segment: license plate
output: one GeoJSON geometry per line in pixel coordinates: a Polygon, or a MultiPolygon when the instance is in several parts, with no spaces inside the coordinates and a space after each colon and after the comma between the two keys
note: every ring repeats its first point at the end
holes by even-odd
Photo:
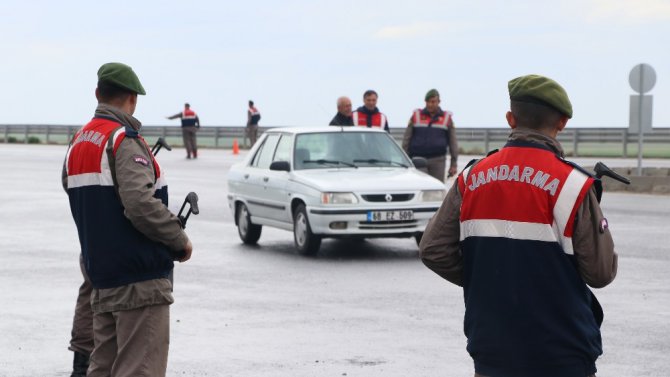
{"type": "Polygon", "coordinates": [[[396,221],[413,220],[413,211],[409,210],[400,210],[398,211],[368,211],[367,216],[367,221],[371,222],[396,221]]]}

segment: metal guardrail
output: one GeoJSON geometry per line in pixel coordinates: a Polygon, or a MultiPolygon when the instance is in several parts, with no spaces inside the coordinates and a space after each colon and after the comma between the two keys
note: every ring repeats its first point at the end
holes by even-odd
{"type": "MultiPolygon", "coordinates": [[[[629,143],[636,148],[638,137],[637,133],[629,133],[627,128],[566,128],[557,138],[572,156],[580,156],[580,147],[586,144],[597,145],[610,145],[620,150],[622,156],[628,156],[629,143]]],[[[0,125],[0,142],[67,144],[82,125],[56,125],[14,124],[12,125],[0,125]]],[[[456,132],[459,144],[481,149],[482,153],[501,146],[505,143],[510,132],[509,128],[457,128],[456,132]]],[[[245,134],[245,128],[240,126],[203,126],[198,133],[198,139],[209,141],[203,144],[215,148],[230,147],[233,139],[238,139],[243,146],[247,145],[245,134]]],[[[146,138],[161,137],[171,140],[171,144],[180,145],[181,139],[181,128],[177,126],[143,126],[142,133],[146,138]]],[[[644,135],[644,144],[666,144],[670,147],[670,128],[654,128],[653,132],[644,135]]],[[[405,128],[391,128],[391,134],[399,143],[402,139],[405,128]]],[[[259,127],[259,134],[266,130],[275,127],[259,127]]]]}

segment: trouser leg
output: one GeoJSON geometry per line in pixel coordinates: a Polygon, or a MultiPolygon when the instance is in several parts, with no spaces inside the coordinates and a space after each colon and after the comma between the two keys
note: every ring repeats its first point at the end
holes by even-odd
{"type": "Polygon", "coordinates": [[[94,345],[93,336],[93,314],[90,301],[91,299],[92,286],[84,267],[81,253],[79,259],[81,272],[84,280],[79,289],[74,313],[70,344],[69,349],[76,352],[89,356],[93,350],[94,345]]]}
{"type": "Polygon", "coordinates": [[[253,126],[249,126],[250,136],[250,145],[252,148],[257,139],[258,133],[258,125],[251,125],[253,126]]]}
{"type": "Polygon", "coordinates": [[[197,158],[197,133],[198,129],[194,127],[193,128],[191,132],[191,146],[193,153],[194,158],[197,158]]]}
{"type": "Polygon", "coordinates": [[[183,144],[186,150],[187,156],[187,158],[191,158],[192,151],[190,147],[190,142],[189,138],[188,131],[186,127],[182,127],[182,132],[183,144]]]}
{"type": "Polygon", "coordinates": [[[116,320],[113,313],[110,312],[106,313],[100,313],[94,314],[93,321],[93,329],[95,346],[90,359],[90,363],[87,375],[89,377],[112,377],[112,367],[113,367],[117,352],[116,324],[116,320]]]}
{"type": "Polygon", "coordinates": [[[437,156],[439,157],[428,158],[427,161],[428,174],[444,183],[445,178],[446,160],[446,156],[437,156]]]}
{"type": "Polygon", "coordinates": [[[197,158],[197,141],[196,136],[197,128],[195,127],[186,127],[184,128],[185,136],[185,144],[187,145],[187,149],[190,150],[190,151],[194,158],[197,158]]]}
{"type": "Polygon", "coordinates": [[[154,305],[132,310],[115,312],[118,350],[112,373],[114,377],[126,377],[145,376],[160,377],[166,374],[169,345],[169,305],[154,305]]]}

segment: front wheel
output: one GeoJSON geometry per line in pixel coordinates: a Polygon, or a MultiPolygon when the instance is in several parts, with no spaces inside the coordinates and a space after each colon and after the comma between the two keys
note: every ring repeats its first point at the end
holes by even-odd
{"type": "Polygon", "coordinates": [[[252,223],[250,219],[250,215],[247,208],[245,204],[241,203],[238,206],[237,217],[237,221],[238,233],[243,243],[252,245],[256,244],[261,235],[262,227],[261,225],[257,225],[252,223]]]}
{"type": "Polygon", "coordinates": [[[294,241],[297,251],[302,255],[313,255],[317,253],[321,243],[321,237],[312,233],[307,214],[305,204],[299,204],[294,213],[294,222],[293,226],[294,230],[294,241]]]}

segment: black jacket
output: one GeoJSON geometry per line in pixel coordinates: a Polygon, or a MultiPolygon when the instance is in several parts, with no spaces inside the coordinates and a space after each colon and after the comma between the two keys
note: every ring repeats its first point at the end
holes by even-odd
{"type": "Polygon", "coordinates": [[[353,126],[353,120],[352,116],[346,116],[338,112],[334,117],[329,124],[331,126],[353,126]]]}

